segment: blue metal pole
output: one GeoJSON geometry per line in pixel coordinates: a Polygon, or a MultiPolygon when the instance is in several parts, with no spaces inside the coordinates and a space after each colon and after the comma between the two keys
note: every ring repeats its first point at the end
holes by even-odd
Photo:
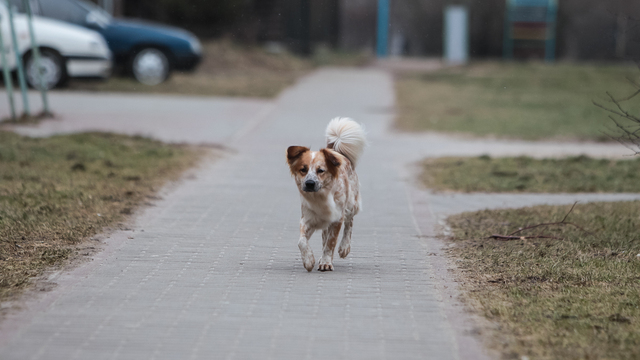
{"type": "Polygon", "coordinates": [[[506,1],[505,20],[504,26],[503,51],[503,55],[504,59],[512,60],[514,51],[514,41],[512,31],[512,17],[513,5],[512,1],[506,1]]]}
{"type": "Polygon", "coordinates": [[[13,96],[13,85],[11,76],[9,68],[9,63],[6,54],[7,50],[5,46],[2,31],[2,20],[7,20],[0,17],[0,59],[2,67],[3,73],[3,78],[7,92],[10,107],[11,115],[11,119],[15,121],[16,119],[15,106],[13,96]]]}
{"type": "Polygon", "coordinates": [[[33,16],[29,0],[23,0],[23,4],[25,8],[26,12],[28,16],[28,22],[30,39],[32,51],[32,54],[34,58],[35,65],[38,70],[39,77],[38,81],[40,85],[40,90],[42,98],[43,106],[43,110],[42,114],[46,116],[51,116],[48,103],[47,92],[42,75],[41,71],[40,62],[40,53],[35,37],[32,20],[33,16]]]}
{"type": "Polygon", "coordinates": [[[547,32],[545,42],[545,61],[549,62],[553,62],[555,59],[556,32],[557,8],[557,4],[555,0],[549,0],[547,8],[547,32]]]}
{"type": "Polygon", "coordinates": [[[378,0],[378,6],[377,29],[377,48],[376,52],[378,57],[386,57],[388,54],[388,40],[389,24],[390,0],[378,0]]]}
{"type": "Polygon", "coordinates": [[[30,116],[30,110],[24,71],[22,59],[19,48],[15,27],[13,15],[13,10],[11,5],[8,6],[10,28],[13,47],[14,53],[16,60],[17,69],[18,75],[18,79],[22,95],[24,115],[30,116]]]}

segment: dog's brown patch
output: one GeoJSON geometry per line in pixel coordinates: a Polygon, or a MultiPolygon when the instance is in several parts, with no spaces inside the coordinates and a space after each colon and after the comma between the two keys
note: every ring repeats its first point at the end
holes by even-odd
{"type": "Polygon", "coordinates": [[[287,150],[287,162],[290,168],[291,174],[295,176],[302,171],[306,172],[309,168],[309,164],[311,159],[310,150],[309,148],[301,146],[290,146],[287,150]]]}
{"type": "Polygon", "coordinates": [[[287,150],[287,158],[288,162],[290,165],[298,158],[307,151],[311,150],[307,147],[299,146],[290,146],[287,150]]]}
{"type": "Polygon", "coordinates": [[[339,156],[335,151],[331,150],[325,148],[320,151],[324,155],[326,165],[329,172],[333,177],[337,177],[339,168],[341,163],[338,157],[339,156]]]}

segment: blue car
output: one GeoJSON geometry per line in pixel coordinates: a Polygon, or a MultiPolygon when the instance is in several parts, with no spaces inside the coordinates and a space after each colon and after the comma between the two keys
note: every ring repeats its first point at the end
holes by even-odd
{"type": "MultiPolygon", "coordinates": [[[[51,18],[83,26],[95,30],[103,35],[113,55],[115,65],[124,69],[142,83],[150,85],[156,85],[167,79],[172,70],[192,71],[202,59],[201,44],[194,35],[183,29],[136,20],[115,19],[99,7],[92,3],[80,0],[29,0],[34,14],[40,16],[51,18]]],[[[22,0],[9,0],[22,11],[22,0]]]]}

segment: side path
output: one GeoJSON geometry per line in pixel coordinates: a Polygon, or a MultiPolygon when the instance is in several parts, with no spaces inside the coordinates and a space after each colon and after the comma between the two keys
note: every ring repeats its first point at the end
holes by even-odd
{"type": "MultiPolygon", "coordinates": [[[[461,314],[445,310],[454,299],[443,296],[424,239],[418,238],[398,166],[404,162],[402,156],[391,156],[385,134],[390,121],[394,95],[391,77],[376,70],[323,70],[307,78],[281,96],[274,111],[262,123],[254,122],[233,145],[239,152],[199,170],[195,179],[187,180],[137,217],[132,230],[113,233],[105,251],[97,255],[94,261],[56,279],[59,284],[44,300],[31,305],[35,312],[18,314],[0,327],[0,359],[174,359],[178,358],[271,359],[437,359],[484,358],[474,341],[461,341],[449,318],[461,314]],[[347,259],[335,261],[335,272],[306,272],[302,267],[296,243],[298,235],[299,199],[283,158],[287,145],[309,145],[316,149],[323,145],[323,130],[330,118],[338,115],[351,116],[367,124],[371,143],[358,169],[362,185],[364,211],[355,218],[352,252],[347,259]]],[[[318,233],[312,240],[313,251],[319,253],[321,240],[318,233]]]]}
{"type": "MultiPolygon", "coordinates": [[[[38,126],[14,126],[7,124],[2,126],[21,134],[35,137],[56,134],[92,131],[114,132],[152,137],[166,142],[184,142],[194,144],[227,142],[251,129],[255,123],[273,111],[274,103],[268,100],[259,99],[136,94],[114,93],[93,93],[66,91],[54,91],[49,94],[50,103],[56,118],[41,122],[38,126]]],[[[30,92],[32,106],[37,109],[41,107],[38,93],[30,92]]],[[[8,107],[3,108],[0,102],[0,118],[4,118],[2,112],[8,111],[8,107]]],[[[6,99],[6,93],[0,90],[0,99],[6,99]]]]}

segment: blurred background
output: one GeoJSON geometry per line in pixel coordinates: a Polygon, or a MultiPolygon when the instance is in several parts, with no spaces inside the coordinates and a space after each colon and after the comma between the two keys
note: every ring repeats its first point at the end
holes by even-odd
{"type": "MultiPolygon", "coordinates": [[[[640,59],[640,2],[631,0],[486,0],[482,1],[412,0],[238,0],[215,1],[194,0],[28,0],[36,19],[36,38],[50,38],[44,56],[48,66],[40,66],[47,78],[45,88],[62,87],[79,90],[167,92],[192,94],[272,97],[313,68],[324,65],[359,66],[375,64],[377,59],[413,59],[435,61],[444,60],[443,64],[458,65],[471,61],[534,60],[581,62],[621,62],[640,59]],[[66,35],[80,27],[98,33],[105,39],[104,51],[99,54],[96,49],[78,50],[72,38],[66,35]],[[39,24],[41,17],[67,24],[64,37],[39,24]],[[88,60],[103,60],[99,65],[88,60]]],[[[27,74],[29,85],[34,86],[35,66],[29,66],[30,50],[25,36],[18,36],[27,74]]],[[[16,28],[20,28],[20,15],[26,12],[24,0],[2,0],[16,12],[16,28]]],[[[11,45],[10,31],[6,21],[2,21],[4,41],[11,45]]],[[[15,73],[19,71],[9,55],[9,68],[15,73]]]]}
{"type": "MultiPolygon", "coordinates": [[[[217,1],[195,0],[111,0],[114,15],[153,20],[186,28],[203,39],[228,37],[240,42],[255,43],[276,42],[297,53],[303,54],[313,52],[319,47],[328,47],[343,51],[373,53],[376,42],[376,25],[378,1],[374,0],[235,0],[217,1]]],[[[503,37],[505,26],[506,0],[461,1],[429,0],[390,1],[390,45],[398,55],[413,56],[441,56],[443,49],[443,16],[445,7],[453,4],[467,6],[469,13],[469,50],[472,58],[500,58],[503,54],[503,37]]],[[[576,60],[610,60],[640,57],[640,2],[632,0],[562,0],[558,2],[557,16],[556,50],[558,58],[576,60]]]]}
{"type": "MultiPolygon", "coordinates": [[[[281,117],[275,126],[292,132],[266,141],[283,149],[291,143],[277,143],[310,127],[323,114],[353,116],[365,124],[389,118],[394,141],[377,144],[398,144],[398,151],[408,152],[402,161],[416,158],[415,148],[433,154],[499,155],[422,161],[420,179],[426,189],[440,186],[442,191],[535,193],[640,193],[640,155],[640,145],[640,0],[83,0],[0,0],[0,77],[0,149],[0,240],[0,264],[0,302],[26,286],[30,277],[64,261],[104,227],[114,227],[141,205],[154,201],[161,186],[195,164],[211,150],[160,143],[156,140],[204,144],[216,148],[236,145],[234,138],[258,131],[261,120],[281,117]],[[502,158],[509,148],[524,158],[502,158]],[[345,108],[361,109],[354,114],[332,113],[345,108]],[[56,121],[39,121],[53,114],[56,121]]],[[[481,269],[486,258],[500,259],[503,264],[526,264],[520,273],[523,289],[554,288],[559,293],[530,301],[512,288],[513,274],[481,276],[513,296],[513,304],[538,304],[543,310],[532,311],[542,323],[529,322],[516,307],[496,305],[495,309],[515,308],[513,323],[527,328],[500,327],[507,335],[522,334],[516,344],[533,343],[532,358],[567,358],[584,352],[586,358],[640,358],[640,312],[638,286],[638,202],[574,211],[585,216],[576,223],[600,226],[604,235],[595,240],[576,231],[571,241],[558,241],[558,250],[530,247],[531,255],[522,255],[522,248],[495,255],[472,250],[482,258],[468,267],[481,269]],[[567,304],[593,304],[595,310],[576,310],[578,315],[548,316],[548,309],[566,309],[567,304]],[[527,334],[530,329],[547,331],[555,326],[560,330],[537,338],[527,334]],[[548,355],[547,348],[555,344],[558,356],[548,355]],[[598,286],[608,298],[593,291],[598,286]],[[549,263],[549,271],[537,265],[549,263]],[[593,288],[583,279],[593,279],[593,288]]],[[[548,222],[551,213],[567,216],[572,210],[561,208],[553,213],[544,208],[532,223],[548,222]]],[[[483,197],[456,202],[456,208],[477,207],[483,197]]],[[[518,218],[477,223],[526,224],[532,220],[518,218]]],[[[164,342],[136,324],[135,331],[157,344],[164,342]]],[[[482,280],[489,300],[503,298],[482,280]]],[[[243,155],[235,158],[250,167],[256,165],[243,155]]],[[[95,333],[91,339],[113,340],[95,333]]],[[[242,173],[221,171],[220,177],[242,173]]],[[[120,308],[129,301],[111,301],[120,308]]],[[[85,348],[89,341],[71,341],[85,348]]],[[[481,235],[507,233],[500,229],[481,235]]],[[[77,323],[91,323],[81,316],[77,323]]]]}

